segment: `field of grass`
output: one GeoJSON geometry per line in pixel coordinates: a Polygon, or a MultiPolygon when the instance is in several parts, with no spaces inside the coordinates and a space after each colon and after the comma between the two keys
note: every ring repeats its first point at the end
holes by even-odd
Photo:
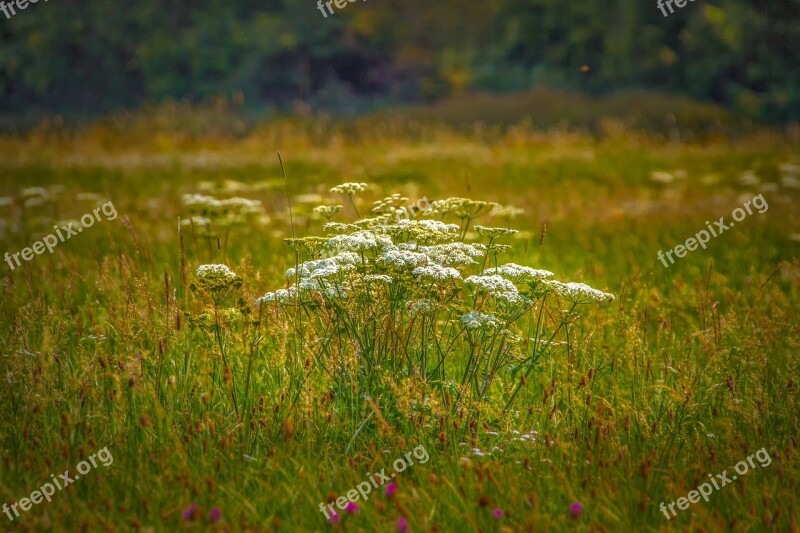
{"type": "MultiPolygon", "coordinates": [[[[162,126],[156,116],[142,123],[127,119],[68,132],[54,125],[0,140],[0,253],[19,251],[51,232],[55,222],[74,220],[109,200],[118,213],[12,270],[3,263],[0,333],[0,499],[9,506],[104,447],[114,457],[12,521],[0,513],[4,531],[142,530],[299,531],[797,531],[800,518],[799,432],[800,138],[796,132],[755,132],[745,137],[684,144],[680,135],[655,136],[606,123],[602,137],[561,129],[538,133],[526,126],[461,128],[388,120],[346,124],[299,119],[196,135],[162,126]],[[313,322],[330,311],[330,301],[317,300],[300,309],[255,303],[265,293],[288,286],[284,273],[297,259],[283,238],[323,234],[315,205],[342,204],[339,222],[357,218],[353,204],[328,190],[343,182],[367,182],[370,187],[355,198],[362,216],[374,201],[399,192],[412,203],[462,197],[521,208],[521,215],[477,218],[465,239],[480,243],[474,224],[516,228],[499,260],[551,271],[556,280],[582,282],[617,296],[610,302],[578,307],[527,376],[509,410],[503,410],[521,374],[502,370],[480,395],[471,386],[452,389],[428,361],[421,369],[414,358],[434,345],[407,349],[388,339],[425,345],[394,322],[372,324],[387,302],[382,296],[361,302],[357,322],[326,337],[313,322]],[[319,509],[420,446],[430,458],[397,474],[393,496],[379,486],[353,514],[339,511],[339,522],[330,524],[319,509]],[[230,224],[185,224],[195,212],[181,200],[188,193],[257,200],[263,208],[230,224]],[[667,268],[656,258],[761,193],[769,210],[754,213],[667,268]],[[763,448],[771,459],[667,520],[658,505],[674,501],[763,448]],[[195,271],[203,264],[227,264],[242,284],[218,314],[195,271]],[[385,356],[378,365],[366,367],[362,340],[349,335],[364,324],[385,356]],[[285,182],[276,151],[285,163],[285,182]]],[[[470,354],[459,340],[444,368],[457,374],[470,354]]],[[[569,306],[549,299],[547,329],[569,306]]],[[[436,332],[458,325],[458,318],[441,316],[430,324],[436,332]]],[[[525,341],[509,353],[520,362],[533,352],[525,341]]],[[[476,306],[462,280],[456,283],[466,309],[476,306]]]]}

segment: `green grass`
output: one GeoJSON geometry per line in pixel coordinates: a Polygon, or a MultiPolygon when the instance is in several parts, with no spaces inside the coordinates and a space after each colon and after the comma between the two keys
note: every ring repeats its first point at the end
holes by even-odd
{"type": "Polygon", "coordinates": [[[0,141],[0,196],[18,196],[22,187],[63,185],[56,200],[21,212],[18,206],[0,206],[0,217],[7,225],[0,252],[17,252],[45,234],[56,220],[78,217],[95,206],[75,199],[78,192],[96,192],[114,202],[120,217],[97,224],[12,272],[4,265],[0,329],[0,447],[0,499],[10,505],[104,446],[113,454],[114,464],[97,469],[4,527],[13,530],[139,529],[169,531],[183,527],[182,511],[195,501],[203,512],[195,527],[228,530],[324,531],[332,529],[317,508],[320,502],[339,496],[416,446],[424,445],[431,459],[398,475],[398,492],[391,500],[376,492],[337,528],[392,532],[399,515],[407,517],[411,531],[510,531],[796,530],[798,519],[798,297],[800,293],[798,190],[781,183],[783,163],[800,164],[797,138],[772,132],[694,145],[663,141],[622,128],[600,138],[564,131],[534,132],[523,126],[467,133],[443,126],[385,122],[346,124],[283,120],[241,134],[202,136],[143,126],[131,131],[100,126],[67,135],[42,130],[0,141]],[[437,401],[425,410],[412,406],[425,395],[437,397],[436,386],[397,371],[371,386],[355,379],[350,390],[329,380],[297,341],[290,319],[271,308],[258,327],[226,321],[223,336],[245,423],[238,423],[213,328],[192,327],[189,319],[211,309],[202,294],[189,289],[199,264],[226,263],[242,278],[241,306],[257,314],[254,299],[285,284],[283,273],[295,260],[282,239],[292,234],[276,150],[284,157],[297,235],[320,233],[298,194],[321,194],[343,181],[371,182],[365,201],[399,191],[412,200],[464,196],[525,209],[510,225],[522,231],[506,261],[551,270],[557,279],[584,282],[617,295],[614,303],[588,308],[570,328],[569,343],[542,360],[506,416],[495,399],[452,411],[437,401]],[[220,234],[220,246],[184,226],[182,254],[177,218],[189,216],[180,196],[232,179],[251,188],[228,194],[263,201],[267,217],[220,234]],[[750,217],[667,269],[656,258],[762,191],[770,210],[750,217]],[[658,510],[659,502],[671,502],[763,447],[769,451],[773,464],[756,468],[668,522],[658,510]],[[686,172],[669,185],[650,180],[652,171],[686,172]],[[253,357],[248,392],[244,386],[256,331],[264,335],[253,357]],[[761,185],[743,185],[738,177],[748,169],[760,176],[761,185]],[[223,520],[213,527],[204,515],[219,506],[223,520]],[[585,506],[578,520],[567,515],[573,500],[585,506]],[[535,429],[536,443],[512,438],[535,429]],[[483,458],[470,452],[473,447],[494,453],[483,458]],[[490,515],[495,507],[505,512],[499,521],[490,515]]]}

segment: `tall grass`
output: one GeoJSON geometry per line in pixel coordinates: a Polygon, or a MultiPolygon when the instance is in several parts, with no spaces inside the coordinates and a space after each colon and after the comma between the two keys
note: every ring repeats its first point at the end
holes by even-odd
{"type": "MultiPolygon", "coordinates": [[[[162,136],[161,143],[101,136],[81,149],[72,137],[36,137],[36,152],[22,153],[23,139],[4,139],[2,192],[3,252],[22,250],[57,221],[87,212],[94,202],[112,199],[120,215],[116,222],[98,225],[3,277],[0,330],[0,448],[0,495],[9,505],[106,445],[115,461],[6,525],[9,530],[172,530],[188,525],[225,530],[393,530],[402,515],[412,530],[792,530],[797,525],[798,287],[797,193],[790,163],[798,165],[796,140],[771,133],[731,143],[687,144],[660,142],[628,131],[601,140],[580,134],[530,132],[522,126],[499,133],[461,133],[438,126],[377,130],[372,139],[344,126],[324,130],[282,123],[240,140],[162,136]],[[521,208],[524,214],[468,221],[454,212],[385,223],[386,233],[377,231],[369,205],[395,191],[411,199],[465,197],[521,208]],[[412,447],[423,444],[431,460],[401,474],[394,497],[376,493],[337,525],[328,524],[317,505],[338,497],[412,447]],[[655,254],[682,242],[707,220],[724,215],[758,190],[769,200],[769,212],[735,228],[667,270],[655,254]],[[672,501],[763,446],[774,463],[751,473],[668,522],[658,510],[659,501],[672,501]],[[508,263],[549,271],[556,278],[600,286],[617,297],[612,303],[576,307],[544,279],[513,281],[508,263]],[[330,198],[329,187],[349,179],[375,184],[355,197],[336,197],[343,209],[329,218],[313,208],[330,198]],[[400,267],[378,259],[413,242],[426,248],[424,264],[400,267]],[[521,300],[507,303],[491,294],[494,287],[471,277],[509,280],[521,300]],[[480,251],[471,264],[449,266],[436,247],[480,251]],[[263,154],[282,148],[292,206],[291,221],[278,162],[263,154]],[[199,267],[212,264],[230,267],[217,288],[199,267]],[[339,268],[320,284],[308,261],[339,268]],[[373,235],[363,250],[341,248],[365,230],[373,235]],[[475,227],[513,227],[520,232],[502,237],[477,231],[475,227]],[[669,172],[674,181],[651,181],[652,171],[669,172]],[[454,267],[459,279],[427,276],[454,267]],[[757,184],[738,178],[748,169],[760,176],[757,184]],[[576,519],[567,513],[575,500],[584,507],[576,519]],[[46,194],[20,191],[25,186],[45,186],[46,194]],[[352,264],[332,258],[354,253],[352,264]],[[198,511],[183,517],[193,501],[198,511]]],[[[509,285],[495,280],[503,295],[514,294],[509,285]]]]}

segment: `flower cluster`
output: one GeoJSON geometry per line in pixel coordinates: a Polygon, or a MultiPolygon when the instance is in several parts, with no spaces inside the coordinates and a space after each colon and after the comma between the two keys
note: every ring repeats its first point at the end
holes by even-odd
{"type": "Polygon", "coordinates": [[[254,219],[266,220],[268,218],[260,201],[237,197],[229,198],[220,200],[213,196],[200,194],[184,194],[183,203],[188,209],[191,216],[182,221],[182,225],[191,225],[201,228],[207,228],[212,224],[220,226],[228,226],[254,219]]]}
{"type": "Polygon", "coordinates": [[[467,278],[465,282],[469,285],[475,286],[479,293],[486,293],[496,299],[508,303],[516,303],[525,301],[526,299],[520,295],[519,291],[515,284],[508,280],[498,275],[474,275],[467,278]]]}
{"type": "Polygon", "coordinates": [[[206,264],[199,267],[196,272],[197,282],[197,286],[206,291],[211,295],[212,299],[216,305],[223,303],[229,299],[242,285],[242,280],[227,266],[223,264],[206,264]]]}
{"type": "Polygon", "coordinates": [[[552,272],[545,270],[537,269],[512,263],[508,263],[498,267],[489,268],[485,270],[485,274],[491,275],[496,274],[517,283],[530,283],[554,276],[552,272]]]}
{"type": "Polygon", "coordinates": [[[576,282],[564,283],[552,280],[546,280],[546,284],[549,289],[566,300],[577,304],[607,302],[615,299],[614,295],[593,288],[585,284],[576,282]]]}
{"type": "Polygon", "coordinates": [[[363,183],[359,183],[349,182],[333,187],[329,192],[350,195],[354,195],[355,193],[362,192],[366,190],[369,184],[363,183]]]}
{"type": "Polygon", "coordinates": [[[227,266],[223,264],[207,264],[199,266],[196,272],[198,280],[198,285],[206,290],[211,291],[229,288],[237,279],[236,274],[227,266]]]}
{"type": "MultiPolygon", "coordinates": [[[[498,372],[529,372],[543,351],[552,352],[560,345],[541,337],[545,329],[536,322],[543,315],[558,322],[547,327],[550,336],[576,315],[569,313],[541,313],[548,301],[555,306],[560,298],[576,303],[606,302],[614,296],[579,283],[562,283],[551,280],[552,271],[497,260],[511,247],[494,241],[517,232],[511,228],[474,226],[482,242],[465,242],[471,219],[496,206],[490,202],[479,202],[458,198],[433,202],[429,211],[440,219],[420,218],[391,221],[394,208],[408,199],[396,194],[376,203],[371,218],[360,218],[353,223],[329,222],[323,225],[327,235],[286,239],[303,260],[285,271],[290,286],[263,295],[258,302],[280,308],[299,305],[312,320],[303,322],[305,327],[319,328],[313,334],[325,342],[325,355],[333,359],[325,365],[338,365],[343,387],[355,376],[369,376],[371,372],[406,367],[411,375],[419,375],[447,386],[460,401],[467,392],[484,399],[498,372]],[[443,379],[445,364],[449,375],[460,373],[458,382],[443,379]],[[534,330],[537,336],[532,343],[522,337],[522,332],[534,330]],[[462,218],[461,224],[452,224],[446,217],[462,218]],[[447,356],[460,362],[444,363],[447,356]],[[358,370],[347,365],[358,364],[358,370]],[[528,346],[536,347],[530,354],[528,346]]],[[[334,192],[349,194],[363,190],[362,184],[347,184],[334,188],[334,192]]],[[[317,208],[322,215],[334,213],[337,209],[317,208]]],[[[513,379],[504,381],[518,387],[525,380],[513,379]]],[[[299,314],[286,313],[291,321],[299,314]]]]}

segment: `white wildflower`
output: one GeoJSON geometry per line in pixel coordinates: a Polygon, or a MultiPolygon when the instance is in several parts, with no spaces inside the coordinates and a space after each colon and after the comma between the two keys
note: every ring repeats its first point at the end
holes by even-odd
{"type": "Polygon", "coordinates": [[[468,330],[477,330],[481,329],[488,330],[494,330],[500,328],[502,325],[501,321],[491,314],[485,314],[475,311],[470,311],[462,316],[460,320],[468,330]]]}
{"type": "Polygon", "coordinates": [[[506,228],[492,228],[479,225],[475,225],[475,230],[480,234],[489,238],[489,239],[493,239],[504,236],[512,235],[519,232],[517,230],[506,228]]]}
{"type": "Polygon", "coordinates": [[[297,290],[295,286],[293,286],[288,289],[280,289],[274,292],[269,292],[257,300],[257,303],[260,302],[266,303],[274,301],[280,303],[289,302],[295,300],[297,296],[297,290]]]}
{"type": "Polygon", "coordinates": [[[196,272],[198,280],[198,285],[210,291],[221,289],[226,289],[236,282],[238,278],[236,274],[227,266],[223,264],[206,264],[199,267],[196,272]]]}
{"type": "Polygon", "coordinates": [[[662,171],[652,171],[650,177],[651,180],[659,183],[663,183],[667,184],[671,183],[675,180],[675,176],[670,173],[662,171]]]}
{"type": "Polygon", "coordinates": [[[342,205],[323,206],[314,207],[313,211],[319,215],[329,220],[337,213],[342,210],[342,205]]]}
{"type": "Polygon", "coordinates": [[[508,218],[512,218],[525,212],[524,209],[519,208],[511,206],[496,205],[490,213],[490,216],[497,217],[508,218]]]}
{"type": "Polygon", "coordinates": [[[613,300],[615,298],[613,294],[603,292],[582,283],[571,282],[566,284],[552,280],[546,280],[546,286],[551,290],[568,301],[578,304],[585,303],[604,302],[613,300]]]}
{"type": "Polygon", "coordinates": [[[410,313],[414,314],[419,313],[428,313],[432,311],[432,305],[430,300],[424,299],[414,301],[410,301],[406,304],[408,309],[410,313]]]}
{"type": "Polygon", "coordinates": [[[758,185],[760,182],[760,178],[754,173],[750,170],[747,170],[740,175],[739,180],[740,184],[747,186],[758,185]]]}
{"type": "Polygon", "coordinates": [[[435,264],[429,264],[431,265],[418,267],[411,273],[421,277],[429,277],[440,281],[444,281],[450,279],[460,279],[461,277],[460,273],[455,269],[450,267],[445,267],[435,264]]]}
{"type": "Polygon", "coordinates": [[[367,275],[362,278],[365,281],[371,283],[382,283],[391,284],[393,280],[390,276],[378,274],[372,275],[367,275]]]}
{"type": "Polygon", "coordinates": [[[472,258],[482,256],[485,252],[485,246],[477,244],[469,244],[461,242],[449,243],[420,247],[420,251],[428,255],[430,259],[439,264],[452,267],[471,265],[478,263],[472,258]]]}
{"type": "MultiPolygon", "coordinates": [[[[441,221],[422,219],[424,220],[414,221],[420,226],[431,231],[446,233],[451,233],[458,234],[460,227],[456,224],[448,224],[441,221]]],[[[402,222],[412,222],[410,221],[401,221],[397,223],[399,224],[402,222]]]]}
{"type": "Polygon", "coordinates": [[[347,235],[337,235],[328,240],[327,245],[336,250],[342,250],[357,251],[361,252],[369,250],[393,248],[393,244],[388,237],[381,235],[377,235],[373,232],[364,230],[347,235]]]}
{"type": "Polygon", "coordinates": [[[520,265],[513,263],[508,263],[499,267],[486,269],[484,273],[488,275],[496,274],[518,283],[523,283],[541,280],[553,276],[552,272],[546,270],[542,270],[520,265]]]}
{"type": "Polygon", "coordinates": [[[202,227],[207,226],[211,224],[211,220],[209,218],[200,216],[193,216],[186,219],[181,219],[181,225],[189,226],[193,225],[197,227],[202,227]]]}
{"type": "Polygon", "coordinates": [[[21,197],[25,198],[30,197],[41,197],[45,199],[49,197],[49,193],[45,188],[41,187],[29,187],[21,189],[20,193],[21,197]]]}
{"type": "Polygon", "coordinates": [[[469,277],[465,280],[467,284],[475,285],[495,298],[500,300],[504,300],[509,303],[515,303],[523,301],[523,297],[519,294],[517,287],[510,281],[498,275],[486,275],[478,276],[474,275],[469,277]]]}
{"type": "Polygon", "coordinates": [[[301,278],[324,278],[333,276],[339,273],[354,270],[356,264],[361,263],[358,255],[352,252],[344,252],[334,256],[323,259],[307,261],[287,270],[285,274],[286,278],[293,278],[297,276],[301,278]]]}
{"type": "Polygon", "coordinates": [[[384,264],[390,265],[396,268],[413,267],[417,267],[428,263],[428,256],[424,254],[408,250],[394,249],[392,250],[388,250],[378,257],[377,262],[384,264]]]}
{"type": "Polygon", "coordinates": [[[348,182],[350,183],[345,183],[332,188],[329,192],[350,195],[352,195],[358,192],[362,192],[368,188],[368,184],[364,183],[360,183],[348,182]]]}
{"type": "Polygon", "coordinates": [[[800,188],[800,180],[792,176],[783,176],[780,180],[781,185],[786,188],[791,188],[796,189],[800,188]]]}
{"type": "Polygon", "coordinates": [[[323,226],[323,230],[330,233],[339,234],[347,234],[359,231],[362,229],[358,226],[353,224],[349,224],[336,222],[328,222],[323,226]]]}

